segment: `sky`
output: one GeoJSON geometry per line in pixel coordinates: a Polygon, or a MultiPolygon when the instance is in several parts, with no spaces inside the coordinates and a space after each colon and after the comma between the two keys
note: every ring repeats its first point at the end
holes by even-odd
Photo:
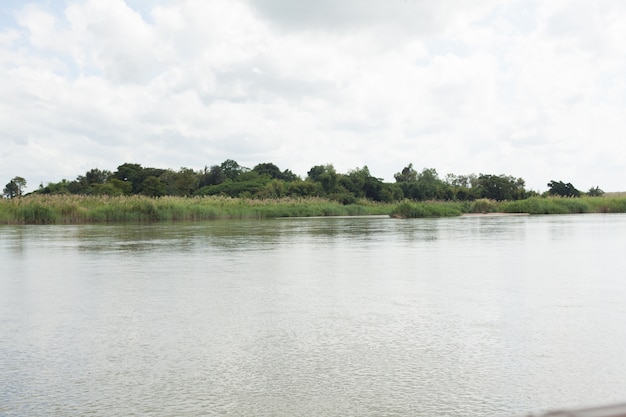
{"type": "Polygon", "coordinates": [[[583,192],[596,185],[605,191],[626,191],[626,2],[619,0],[471,0],[300,0],[3,0],[0,6],[0,186],[18,175],[28,180],[27,192],[47,183],[73,179],[93,168],[115,171],[121,163],[138,163],[145,167],[198,170],[231,159],[248,168],[269,161],[304,178],[314,165],[331,164],[342,174],[367,165],[372,175],[388,182],[410,162],[418,171],[433,167],[440,175],[501,174],[524,178],[527,189],[543,192],[551,180],[570,182],[583,192]]]}

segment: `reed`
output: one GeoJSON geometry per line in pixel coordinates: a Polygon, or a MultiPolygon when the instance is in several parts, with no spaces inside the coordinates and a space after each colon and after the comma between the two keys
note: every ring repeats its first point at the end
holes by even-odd
{"type": "Polygon", "coordinates": [[[482,199],[471,202],[447,202],[437,201],[417,202],[408,200],[398,203],[378,203],[363,199],[348,205],[320,198],[245,199],[216,196],[196,197],[166,197],[154,198],[143,196],[119,196],[31,195],[20,198],[0,199],[0,224],[71,224],[117,222],[193,221],[223,219],[264,219],[284,217],[388,215],[397,218],[421,218],[459,216],[464,213],[483,213],[496,212],[544,214],[593,213],[626,213],[626,197],[621,196],[568,198],[552,197],[548,198],[538,197],[515,201],[497,202],[493,200],[482,199]]]}
{"type": "Polygon", "coordinates": [[[420,202],[404,201],[396,206],[391,212],[391,216],[395,218],[418,218],[441,217],[448,217],[459,216],[467,210],[467,206],[462,203],[454,202],[442,202],[436,201],[420,202]]]}
{"type": "Polygon", "coordinates": [[[285,217],[336,216],[352,216],[378,214],[389,214],[393,205],[376,203],[364,200],[348,205],[319,198],[279,199],[239,199],[215,196],[189,198],[181,197],[168,197],[154,198],[142,196],[119,196],[33,195],[21,198],[0,200],[0,224],[70,224],[116,222],[192,221],[222,219],[257,219],[285,217]]]}
{"type": "Polygon", "coordinates": [[[541,197],[534,197],[518,201],[504,202],[499,205],[499,211],[513,213],[546,214],[566,214],[589,213],[626,213],[626,197],[585,197],[578,198],[556,197],[543,198],[541,197]]]}

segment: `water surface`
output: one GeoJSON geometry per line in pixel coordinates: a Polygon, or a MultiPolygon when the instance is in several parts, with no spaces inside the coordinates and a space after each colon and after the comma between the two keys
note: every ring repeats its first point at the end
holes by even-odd
{"type": "Polygon", "coordinates": [[[0,226],[0,416],[130,415],[163,416],[227,415],[234,416],[509,416],[555,408],[595,405],[626,401],[626,316],[623,253],[626,242],[626,215],[575,215],[401,220],[372,218],[294,219],[189,223],[61,226],[0,226]]]}

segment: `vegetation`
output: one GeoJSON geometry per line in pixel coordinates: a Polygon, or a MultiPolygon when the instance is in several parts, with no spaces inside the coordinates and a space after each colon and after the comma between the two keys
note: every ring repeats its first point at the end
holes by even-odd
{"type": "Polygon", "coordinates": [[[473,201],[430,201],[420,202],[408,200],[391,203],[383,203],[362,199],[350,204],[315,197],[303,198],[260,199],[234,198],[219,196],[195,197],[183,197],[169,196],[156,198],[139,195],[128,196],[35,195],[0,200],[0,224],[73,224],[107,222],[130,222],[185,221],[223,219],[265,219],[283,217],[339,216],[385,215],[397,218],[445,217],[471,213],[491,213],[495,212],[543,214],[590,213],[626,213],[626,197],[590,197],[574,198],[552,197],[532,197],[524,200],[499,202],[495,200],[481,199],[473,201]]]}
{"type": "MultiPolygon", "coordinates": [[[[498,201],[522,199],[535,194],[524,189],[524,179],[503,175],[459,175],[449,174],[442,180],[435,169],[425,168],[418,173],[411,163],[396,174],[394,183],[387,183],[371,174],[367,166],[356,168],[346,173],[338,173],[331,164],[313,166],[308,172],[306,178],[302,179],[289,170],[282,170],[272,163],[261,163],[250,169],[239,165],[236,161],[228,159],[219,165],[206,166],[200,172],[186,167],[177,170],[144,167],[134,163],[126,163],[119,166],[115,172],[93,169],[71,181],[64,179],[56,183],[42,184],[33,194],[65,194],[118,196],[125,195],[143,195],[151,197],[174,196],[225,196],[237,198],[273,199],[286,197],[297,198],[319,197],[349,205],[361,199],[379,202],[399,202],[406,199],[416,201],[440,200],[449,201],[470,201],[481,198],[493,199],[498,201]]],[[[12,199],[18,194],[6,195],[12,199]]]]}
{"type": "Polygon", "coordinates": [[[582,193],[578,190],[570,183],[565,184],[564,182],[560,181],[555,181],[553,180],[548,183],[549,188],[548,193],[551,195],[566,197],[579,197],[582,193]]]}
{"type": "Polygon", "coordinates": [[[24,187],[25,189],[27,183],[25,179],[18,176],[13,178],[10,182],[6,184],[5,188],[3,190],[3,195],[7,198],[12,198],[21,197],[23,193],[24,187]]]}
{"type": "Polygon", "coordinates": [[[597,213],[626,213],[626,197],[595,197],[586,196],[578,198],[552,197],[547,198],[535,197],[524,200],[506,202],[498,206],[498,211],[510,213],[551,214],[597,213]]]}
{"type": "Polygon", "coordinates": [[[218,196],[189,198],[172,196],[157,198],[138,195],[134,196],[88,196],[66,195],[33,195],[19,199],[8,199],[0,200],[0,224],[70,224],[104,222],[207,220],[220,219],[257,219],[285,217],[336,216],[348,216],[389,214],[391,206],[363,200],[356,204],[346,205],[333,201],[318,198],[265,200],[222,197],[218,196]]]}
{"type": "Polygon", "coordinates": [[[401,218],[456,216],[466,213],[484,213],[497,212],[543,214],[610,212],[626,212],[626,197],[619,195],[605,196],[600,187],[594,187],[584,194],[571,184],[553,180],[548,183],[549,190],[542,195],[525,189],[524,179],[506,175],[479,174],[461,175],[448,174],[442,180],[435,169],[425,168],[418,173],[411,163],[394,175],[395,183],[386,183],[372,175],[367,166],[356,168],[344,174],[338,173],[331,164],[312,166],[304,180],[289,170],[282,170],[272,163],[261,163],[250,169],[239,165],[236,161],[228,159],[219,165],[206,166],[200,172],[184,167],[179,170],[149,168],[133,163],[122,164],[113,172],[94,168],[72,181],[64,179],[57,183],[42,184],[37,191],[25,195],[26,179],[15,176],[3,190],[4,198],[0,199],[0,223],[70,223],[181,220],[207,220],[221,218],[268,218],[302,216],[363,215],[381,214],[401,218]]]}

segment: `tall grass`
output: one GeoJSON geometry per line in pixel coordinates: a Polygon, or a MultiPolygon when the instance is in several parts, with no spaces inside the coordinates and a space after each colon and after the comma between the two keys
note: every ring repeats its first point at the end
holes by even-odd
{"type": "Polygon", "coordinates": [[[335,202],[318,198],[261,200],[255,199],[237,199],[217,196],[192,198],[176,197],[153,198],[142,196],[120,196],[116,197],[98,196],[55,195],[34,195],[21,198],[0,200],[0,224],[66,224],[112,222],[194,221],[199,220],[228,219],[257,219],[283,217],[338,216],[352,216],[390,213],[392,205],[379,204],[363,200],[355,204],[345,205],[335,202]]]}
{"type": "Polygon", "coordinates": [[[435,201],[421,202],[405,201],[398,203],[377,203],[366,200],[360,200],[354,204],[344,205],[337,202],[318,198],[252,199],[238,199],[218,196],[189,198],[179,197],[152,198],[143,196],[119,196],[34,195],[11,199],[0,199],[0,224],[65,224],[121,222],[188,221],[222,219],[261,219],[283,217],[386,215],[400,218],[443,217],[458,216],[464,213],[485,213],[496,212],[542,214],[591,213],[626,213],[626,197],[541,198],[535,197],[524,200],[504,202],[483,199],[470,202],[447,202],[435,201]]]}
{"type": "Polygon", "coordinates": [[[555,197],[546,198],[538,197],[534,197],[523,200],[500,203],[499,207],[499,211],[511,213],[550,214],[602,213],[626,213],[626,197],[602,197],[583,197],[577,198],[555,197]]]}
{"type": "Polygon", "coordinates": [[[404,201],[396,206],[391,212],[391,216],[397,218],[417,218],[440,217],[448,217],[459,216],[464,212],[466,207],[461,203],[453,202],[440,202],[436,201],[420,202],[404,201]]]}

